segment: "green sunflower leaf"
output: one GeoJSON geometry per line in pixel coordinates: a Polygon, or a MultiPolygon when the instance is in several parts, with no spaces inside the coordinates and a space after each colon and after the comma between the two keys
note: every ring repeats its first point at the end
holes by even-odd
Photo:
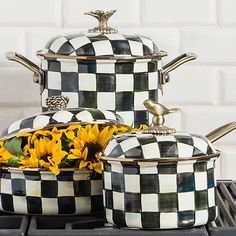
{"type": "Polygon", "coordinates": [[[23,154],[23,151],[21,146],[22,144],[22,139],[20,138],[12,138],[14,139],[7,140],[4,145],[5,149],[6,149],[11,153],[17,156],[19,156],[23,154]]]}
{"type": "Polygon", "coordinates": [[[19,166],[18,161],[19,161],[19,157],[17,156],[15,156],[10,159],[9,160],[7,164],[7,166],[16,167],[18,167],[19,166]]]}

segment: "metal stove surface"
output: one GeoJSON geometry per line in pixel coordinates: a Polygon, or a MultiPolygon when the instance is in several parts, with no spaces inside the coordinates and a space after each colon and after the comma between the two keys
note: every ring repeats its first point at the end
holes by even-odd
{"type": "Polygon", "coordinates": [[[222,235],[227,236],[236,235],[236,181],[219,180],[217,188],[217,199],[219,207],[219,215],[216,221],[209,225],[187,229],[167,230],[142,230],[134,229],[116,228],[111,225],[105,223],[103,215],[91,216],[35,216],[13,215],[2,212],[0,215],[0,236],[57,236],[76,236],[83,235],[87,236],[98,235],[114,235],[130,236],[134,235],[153,236],[183,236],[187,235],[194,236],[217,236],[222,235]]]}

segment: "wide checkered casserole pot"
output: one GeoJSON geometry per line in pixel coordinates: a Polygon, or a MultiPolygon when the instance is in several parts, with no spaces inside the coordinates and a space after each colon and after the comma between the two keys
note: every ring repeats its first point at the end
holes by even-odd
{"type": "Polygon", "coordinates": [[[108,144],[103,153],[100,154],[103,160],[104,170],[103,175],[104,179],[103,188],[104,202],[107,221],[120,227],[151,228],[163,229],[168,228],[182,228],[203,225],[215,219],[217,215],[215,169],[215,162],[220,154],[213,146],[210,140],[214,141],[236,128],[235,122],[226,125],[215,130],[206,137],[199,135],[182,132],[176,132],[174,129],[164,126],[164,115],[169,113],[179,111],[176,109],[168,109],[161,105],[148,100],[143,103],[153,115],[154,113],[153,122],[154,125],[147,130],[140,132],[129,133],[115,136],[108,144]]]}
{"type": "MultiPolygon", "coordinates": [[[[0,210],[13,213],[24,214],[42,214],[46,215],[69,214],[93,214],[103,212],[102,183],[102,175],[90,170],[80,170],[72,168],[68,168],[60,169],[60,174],[56,175],[51,172],[43,169],[29,168],[21,170],[17,168],[10,167],[0,168],[0,210]]],[[[123,121],[120,116],[109,111],[103,111],[95,109],[85,109],[53,110],[25,118],[14,122],[4,131],[0,134],[0,140],[8,140],[22,133],[28,132],[28,133],[40,130],[47,130],[56,127],[60,128],[78,124],[97,124],[102,126],[113,125],[120,126],[123,121]]],[[[50,109],[67,106],[63,102],[67,103],[68,99],[64,97],[51,97],[47,102],[50,109]]]]}
{"type": "Polygon", "coordinates": [[[117,30],[107,26],[107,20],[116,11],[95,11],[87,14],[94,16],[99,22],[99,27],[89,30],[89,33],[80,33],[61,35],[55,37],[48,42],[43,50],[38,51],[37,55],[42,59],[41,64],[41,68],[36,65],[18,53],[8,53],[6,58],[19,62],[34,72],[34,82],[40,83],[41,89],[41,103],[43,111],[47,111],[46,101],[47,97],[58,95],[63,95],[69,97],[70,101],[67,108],[95,108],[114,111],[123,117],[127,125],[131,125],[134,121],[136,127],[140,124],[150,124],[148,114],[142,102],[147,99],[158,100],[158,89],[169,80],[168,73],[180,65],[197,57],[192,54],[186,54],[182,55],[166,65],[162,66],[162,57],[166,56],[165,52],[159,50],[152,40],[145,36],[126,33],[117,33],[117,30]]]}

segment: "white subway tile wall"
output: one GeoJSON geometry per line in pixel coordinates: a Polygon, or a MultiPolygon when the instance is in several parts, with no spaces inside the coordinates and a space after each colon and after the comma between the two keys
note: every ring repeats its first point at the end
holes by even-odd
{"type": "MultiPolygon", "coordinates": [[[[0,104],[0,129],[4,129],[12,121],[34,113],[40,112],[40,99],[39,86],[32,81],[32,72],[13,62],[8,62],[5,58],[5,53],[10,50],[22,53],[39,65],[40,61],[35,55],[36,51],[43,48],[47,41],[53,36],[64,32],[85,31],[97,24],[96,20],[82,13],[96,9],[117,9],[118,11],[110,20],[111,25],[123,31],[138,33],[150,36],[156,43],[161,50],[167,51],[169,56],[164,59],[164,64],[183,52],[194,52],[199,56],[195,62],[190,62],[171,72],[171,79],[164,89],[164,96],[159,99],[169,107],[179,107],[183,110],[181,114],[169,115],[167,122],[170,126],[175,126],[179,129],[202,134],[206,134],[213,129],[227,122],[236,120],[236,0],[181,0],[177,1],[171,0],[92,0],[85,1],[81,0],[10,0],[6,1],[0,0],[0,104]]],[[[236,131],[214,144],[223,152],[221,158],[217,163],[218,178],[236,179],[236,174],[234,167],[236,163],[236,131]]]]}

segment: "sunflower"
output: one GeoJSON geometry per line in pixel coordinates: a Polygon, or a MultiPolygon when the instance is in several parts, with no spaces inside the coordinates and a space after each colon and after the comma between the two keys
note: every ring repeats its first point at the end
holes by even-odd
{"type": "Polygon", "coordinates": [[[4,142],[0,140],[0,164],[7,166],[16,166],[21,169],[28,168],[43,168],[51,171],[56,175],[60,174],[60,168],[77,168],[81,170],[88,169],[102,174],[102,164],[98,157],[97,153],[103,150],[113,135],[133,131],[138,131],[146,128],[148,126],[142,126],[138,129],[133,129],[129,127],[112,125],[105,127],[97,124],[91,125],[91,124],[83,126],[79,124],[71,125],[66,128],[54,128],[46,130],[38,130],[31,133],[22,133],[11,139],[4,142]]]}

